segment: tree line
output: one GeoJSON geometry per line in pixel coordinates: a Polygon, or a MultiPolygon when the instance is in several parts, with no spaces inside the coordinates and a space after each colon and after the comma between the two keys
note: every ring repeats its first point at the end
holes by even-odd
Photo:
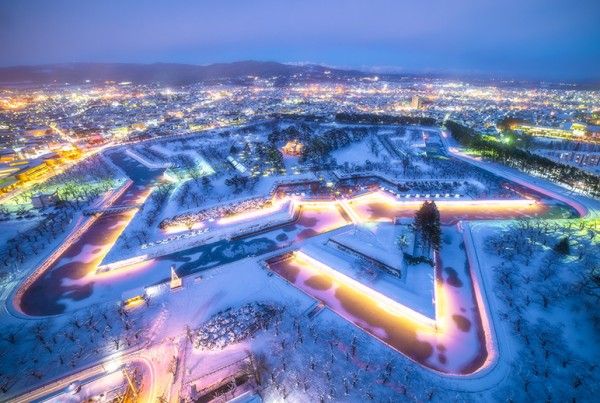
{"type": "Polygon", "coordinates": [[[321,162],[328,157],[330,153],[347,145],[353,141],[352,137],[344,129],[331,129],[318,136],[312,136],[304,146],[302,157],[301,159],[303,162],[308,161],[312,161],[313,163],[317,163],[321,162]]]}
{"type": "Polygon", "coordinates": [[[365,124],[408,125],[419,125],[430,126],[437,125],[437,120],[431,117],[411,116],[404,116],[384,115],[367,113],[363,114],[357,113],[337,113],[334,120],[339,123],[352,124],[365,124]]]}
{"type": "Polygon", "coordinates": [[[569,186],[581,189],[596,197],[600,197],[600,181],[598,177],[579,168],[563,164],[519,148],[510,144],[505,144],[479,135],[475,130],[453,121],[448,121],[445,126],[451,131],[454,138],[462,145],[478,151],[484,157],[524,171],[536,173],[538,175],[569,186]]]}

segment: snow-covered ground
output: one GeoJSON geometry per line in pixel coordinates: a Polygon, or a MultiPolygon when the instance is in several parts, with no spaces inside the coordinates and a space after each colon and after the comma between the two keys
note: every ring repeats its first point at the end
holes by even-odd
{"type": "MultiPolygon", "coordinates": [[[[350,201],[329,172],[294,174],[298,158],[284,159],[288,174],[261,177],[250,186],[238,191],[225,183],[236,170],[224,159],[233,143],[246,140],[261,141],[270,133],[266,125],[255,131],[251,130],[150,143],[134,147],[152,168],[183,156],[206,174],[195,178],[174,175],[163,199],[158,192],[163,177],[132,158],[111,157],[136,182],[117,204],[143,203],[140,209],[99,217],[97,231],[82,236],[82,242],[74,244],[25,296],[37,318],[2,312],[0,399],[8,400],[37,385],[36,398],[58,397],[75,380],[84,381],[80,398],[125,385],[120,368],[143,368],[140,383],[144,399],[167,401],[210,393],[223,393],[223,399],[259,390],[264,401],[506,400],[587,400],[597,392],[599,350],[594,344],[599,322],[594,303],[598,293],[583,281],[597,263],[598,224],[592,220],[547,220],[558,203],[548,201],[555,195],[580,210],[594,213],[598,203],[537,181],[534,186],[548,192],[536,202],[521,197],[531,178],[513,175],[524,187],[503,186],[507,181],[481,171],[482,166],[462,162],[450,173],[448,163],[420,155],[423,148],[409,142],[423,138],[423,128],[370,130],[362,139],[332,151],[340,166],[374,159],[368,171],[412,180],[438,177],[460,179],[456,186],[472,183],[470,197],[438,203],[444,223],[441,249],[433,267],[426,263],[409,265],[402,254],[415,252],[414,232],[407,223],[422,202],[410,202],[379,190],[350,201]],[[179,214],[202,211],[254,197],[270,197],[275,185],[303,178],[331,182],[328,193],[320,193],[308,186],[297,196],[298,210],[286,204],[265,214],[251,210],[200,224],[207,232],[144,249],[153,257],[106,273],[95,271],[103,259],[116,260],[140,254],[142,245],[173,236],[160,231],[159,222],[179,214]],[[388,136],[410,160],[407,165],[389,153],[376,136],[388,136]],[[570,253],[560,256],[553,248],[566,233],[569,237],[570,253]],[[144,229],[148,238],[127,249],[121,243],[144,229]],[[122,306],[124,295],[145,295],[135,306],[122,306]],[[179,289],[169,287],[173,267],[184,284],[179,289]],[[236,384],[237,392],[223,389],[223,382],[236,384]],[[147,213],[156,213],[150,226],[147,213]],[[180,199],[182,188],[189,197],[180,199]]],[[[493,173],[502,176],[507,172],[494,168],[493,173]]],[[[318,136],[326,128],[313,129],[318,136]]],[[[278,129],[295,126],[287,122],[278,129]]]]}

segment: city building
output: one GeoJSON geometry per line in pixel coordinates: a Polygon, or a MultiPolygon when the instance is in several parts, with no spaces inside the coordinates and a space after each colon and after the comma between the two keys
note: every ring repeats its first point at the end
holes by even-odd
{"type": "Polygon", "coordinates": [[[294,139],[285,144],[282,148],[283,155],[284,154],[290,156],[300,156],[302,153],[304,147],[303,144],[298,141],[299,140],[294,139]]]}
{"type": "Polygon", "coordinates": [[[415,109],[421,109],[423,106],[423,100],[420,96],[416,95],[412,97],[411,102],[411,107],[415,109]]]}
{"type": "Polygon", "coordinates": [[[20,171],[16,176],[19,181],[26,181],[38,179],[42,177],[48,173],[49,167],[48,162],[39,160],[34,162],[33,162],[27,167],[20,171]]]}

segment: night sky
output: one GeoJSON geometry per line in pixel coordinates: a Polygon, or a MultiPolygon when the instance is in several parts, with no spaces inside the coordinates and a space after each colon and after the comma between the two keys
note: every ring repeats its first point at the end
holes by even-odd
{"type": "Polygon", "coordinates": [[[213,1],[153,0],[144,1],[118,0],[39,0],[0,0],[0,66],[72,62],[175,62],[199,64],[253,59],[286,62],[310,62],[342,67],[371,68],[388,71],[479,74],[523,78],[558,79],[600,79],[600,0],[307,0],[217,0],[213,1]]]}

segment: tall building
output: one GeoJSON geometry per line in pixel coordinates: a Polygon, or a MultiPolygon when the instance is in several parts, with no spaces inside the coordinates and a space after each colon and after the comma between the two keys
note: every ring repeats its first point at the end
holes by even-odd
{"type": "Polygon", "coordinates": [[[411,103],[411,107],[415,109],[421,109],[423,106],[423,101],[421,97],[417,95],[414,95],[412,98],[411,103]]]}

